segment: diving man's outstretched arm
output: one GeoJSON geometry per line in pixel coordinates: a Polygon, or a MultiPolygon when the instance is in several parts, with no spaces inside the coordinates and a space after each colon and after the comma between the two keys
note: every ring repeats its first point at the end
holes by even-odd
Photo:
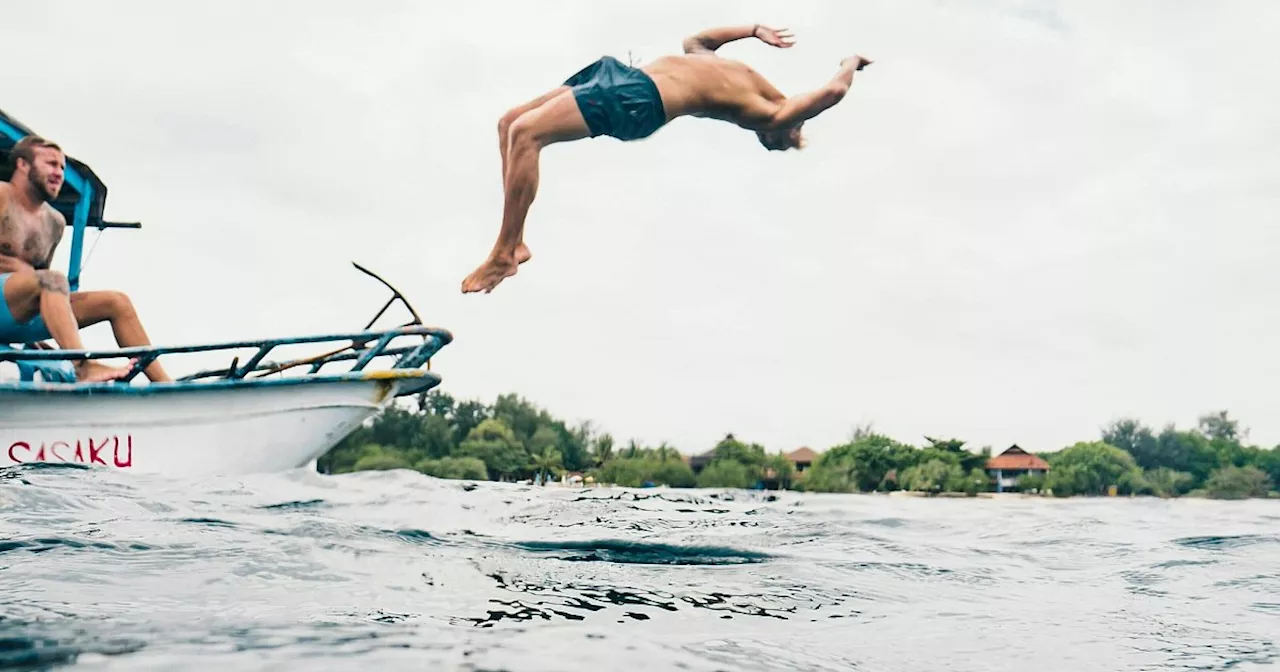
{"type": "Polygon", "coordinates": [[[853,56],[842,60],[835,76],[823,87],[791,97],[779,107],[770,123],[768,128],[786,128],[795,126],[814,117],[839,103],[849,91],[855,73],[873,62],[860,56],[853,56]]]}
{"type": "Polygon", "coordinates": [[[720,27],[709,29],[687,37],[683,42],[684,53],[713,54],[720,47],[729,42],[754,37],[766,43],[779,48],[788,48],[794,45],[793,36],[785,29],[774,29],[758,24],[753,25],[720,27]]]}

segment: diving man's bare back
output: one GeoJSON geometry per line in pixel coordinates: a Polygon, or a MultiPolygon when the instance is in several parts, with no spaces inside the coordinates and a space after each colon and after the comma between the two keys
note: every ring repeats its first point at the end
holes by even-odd
{"type": "Polygon", "coordinates": [[[684,55],[665,56],[641,68],[627,66],[610,57],[603,57],[567,79],[564,84],[531,101],[508,111],[498,125],[505,197],[503,221],[499,236],[486,261],[462,282],[462,292],[489,292],[532,256],[523,241],[524,223],[536,193],[539,176],[538,159],[541,150],[552,144],[605,135],[624,141],[643,140],[677,117],[690,116],[722,120],[754,132],[763,146],[771,151],[804,147],[802,124],[840,102],[848,92],[855,72],[872,62],[859,56],[844,59],[834,77],[824,87],[789,98],[747,64],[715,55],[716,49],[728,42],[753,36],[780,49],[793,46],[789,33],[757,25],[712,29],[684,39],[684,55]]]}
{"type": "Polygon", "coordinates": [[[663,56],[640,69],[651,77],[660,92],[663,105],[669,120],[684,116],[696,116],[718,119],[756,130],[767,125],[773,110],[786,97],[746,63],[710,54],[695,54],[663,56]]]}
{"type": "MultiPolygon", "coordinates": [[[[710,118],[732,123],[745,129],[764,133],[777,132],[783,137],[773,138],[782,145],[786,145],[785,135],[794,130],[797,135],[804,122],[839,102],[848,91],[854,72],[871,62],[855,57],[843,60],[836,75],[826,86],[790,99],[752,67],[740,61],[721,57],[711,53],[694,52],[684,55],[664,56],[640,69],[653,79],[660,92],[668,121],[683,116],[710,118]]],[[[789,150],[793,145],[776,147],[789,150]]]]}

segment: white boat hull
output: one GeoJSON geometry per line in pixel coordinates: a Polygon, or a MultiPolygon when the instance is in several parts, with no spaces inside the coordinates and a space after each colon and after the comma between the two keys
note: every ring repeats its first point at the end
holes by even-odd
{"type": "MultiPolygon", "coordinates": [[[[0,333],[0,468],[34,462],[68,463],[133,472],[179,475],[246,474],[306,467],[397,396],[424,393],[442,382],[431,370],[431,358],[454,339],[449,330],[425,324],[405,296],[379,275],[353,261],[351,265],[389,290],[392,295],[361,331],[170,346],[123,346],[108,350],[56,348],[56,340],[33,333],[0,333]],[[133,385],[152,361],[162,361],[169,372],[185,369],[177,360],[200,354],[219,364],[161,384],[133,385]],[[123,378],[110,382],[78,381],[76,364],[103,360],[130,361],[123,378]],[[374,329],[374,325],[398,301],[413,318],[397,327],[374,329]],[[306,357],[293,350],[298,346],[316,347],[318,351],[306,357]]],[[[64,192],[52,204],[67,221],[66,239],[72,240],[66,273],[72,291],[77,290],[83,271],[81,242],[87,229],[139,229],[141,224],[104,221],[107,187],[86,163],[67,155],[64,192]]],[[[37,133],[0,110],[0,152],[9,153],[21,139],[37,133]]]]}
{"type": "Polygon", "coordinates": [[[300,385],[205,388],[181,385],[139,394],[97,394],[50,388],[37,393],[0,390],[0,467],[37,462],[66,463],[134,472],[176,475],[232,475],[278,471],[307,466],[391,400],[397,381],[368,379],[364,380],[313,381],[300,385]]]}

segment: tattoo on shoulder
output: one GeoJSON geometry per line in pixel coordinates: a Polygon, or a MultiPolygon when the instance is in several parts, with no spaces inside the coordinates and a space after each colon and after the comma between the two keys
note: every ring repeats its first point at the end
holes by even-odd
{"type": "Polygon", "coordinates": [[[62,273],[57,271],[47,270],[40,270],[36,272],[39,285],[44,290],[62,294],[70,294],[68,278],[62,273]]]}

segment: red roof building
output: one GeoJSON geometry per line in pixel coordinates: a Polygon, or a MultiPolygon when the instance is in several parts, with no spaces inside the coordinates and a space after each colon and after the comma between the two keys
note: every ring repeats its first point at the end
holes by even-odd
{"type": "Polygon", "coordinates": [[[1007,488],[1017,488],[1017,478],[1026,475],[1043,475],[1050,469],[1050,465],[1042,458],[1027,452],[1018,446],[1014,445],[998,455],[989,459],[986,464],[986,470],[994,476],[996,482],[997,492],[1002,492],[1007,488]]]}
{"type": "Polygon", "coordinates": [[[986,467],[989,470],[1018,471],[1045,471],[1049,470],[1049,464],[1043,459],[1033,454],[1027,452],[1018,446],[1014,445],[999,455],[988,459],[986,467]]]}
{"type": "Polygon", "coordinates": [[[818,453],[807,447],[802,447],[784,455],[794,466],[797,473],[806,471],[818,459],[818,453]]]}

